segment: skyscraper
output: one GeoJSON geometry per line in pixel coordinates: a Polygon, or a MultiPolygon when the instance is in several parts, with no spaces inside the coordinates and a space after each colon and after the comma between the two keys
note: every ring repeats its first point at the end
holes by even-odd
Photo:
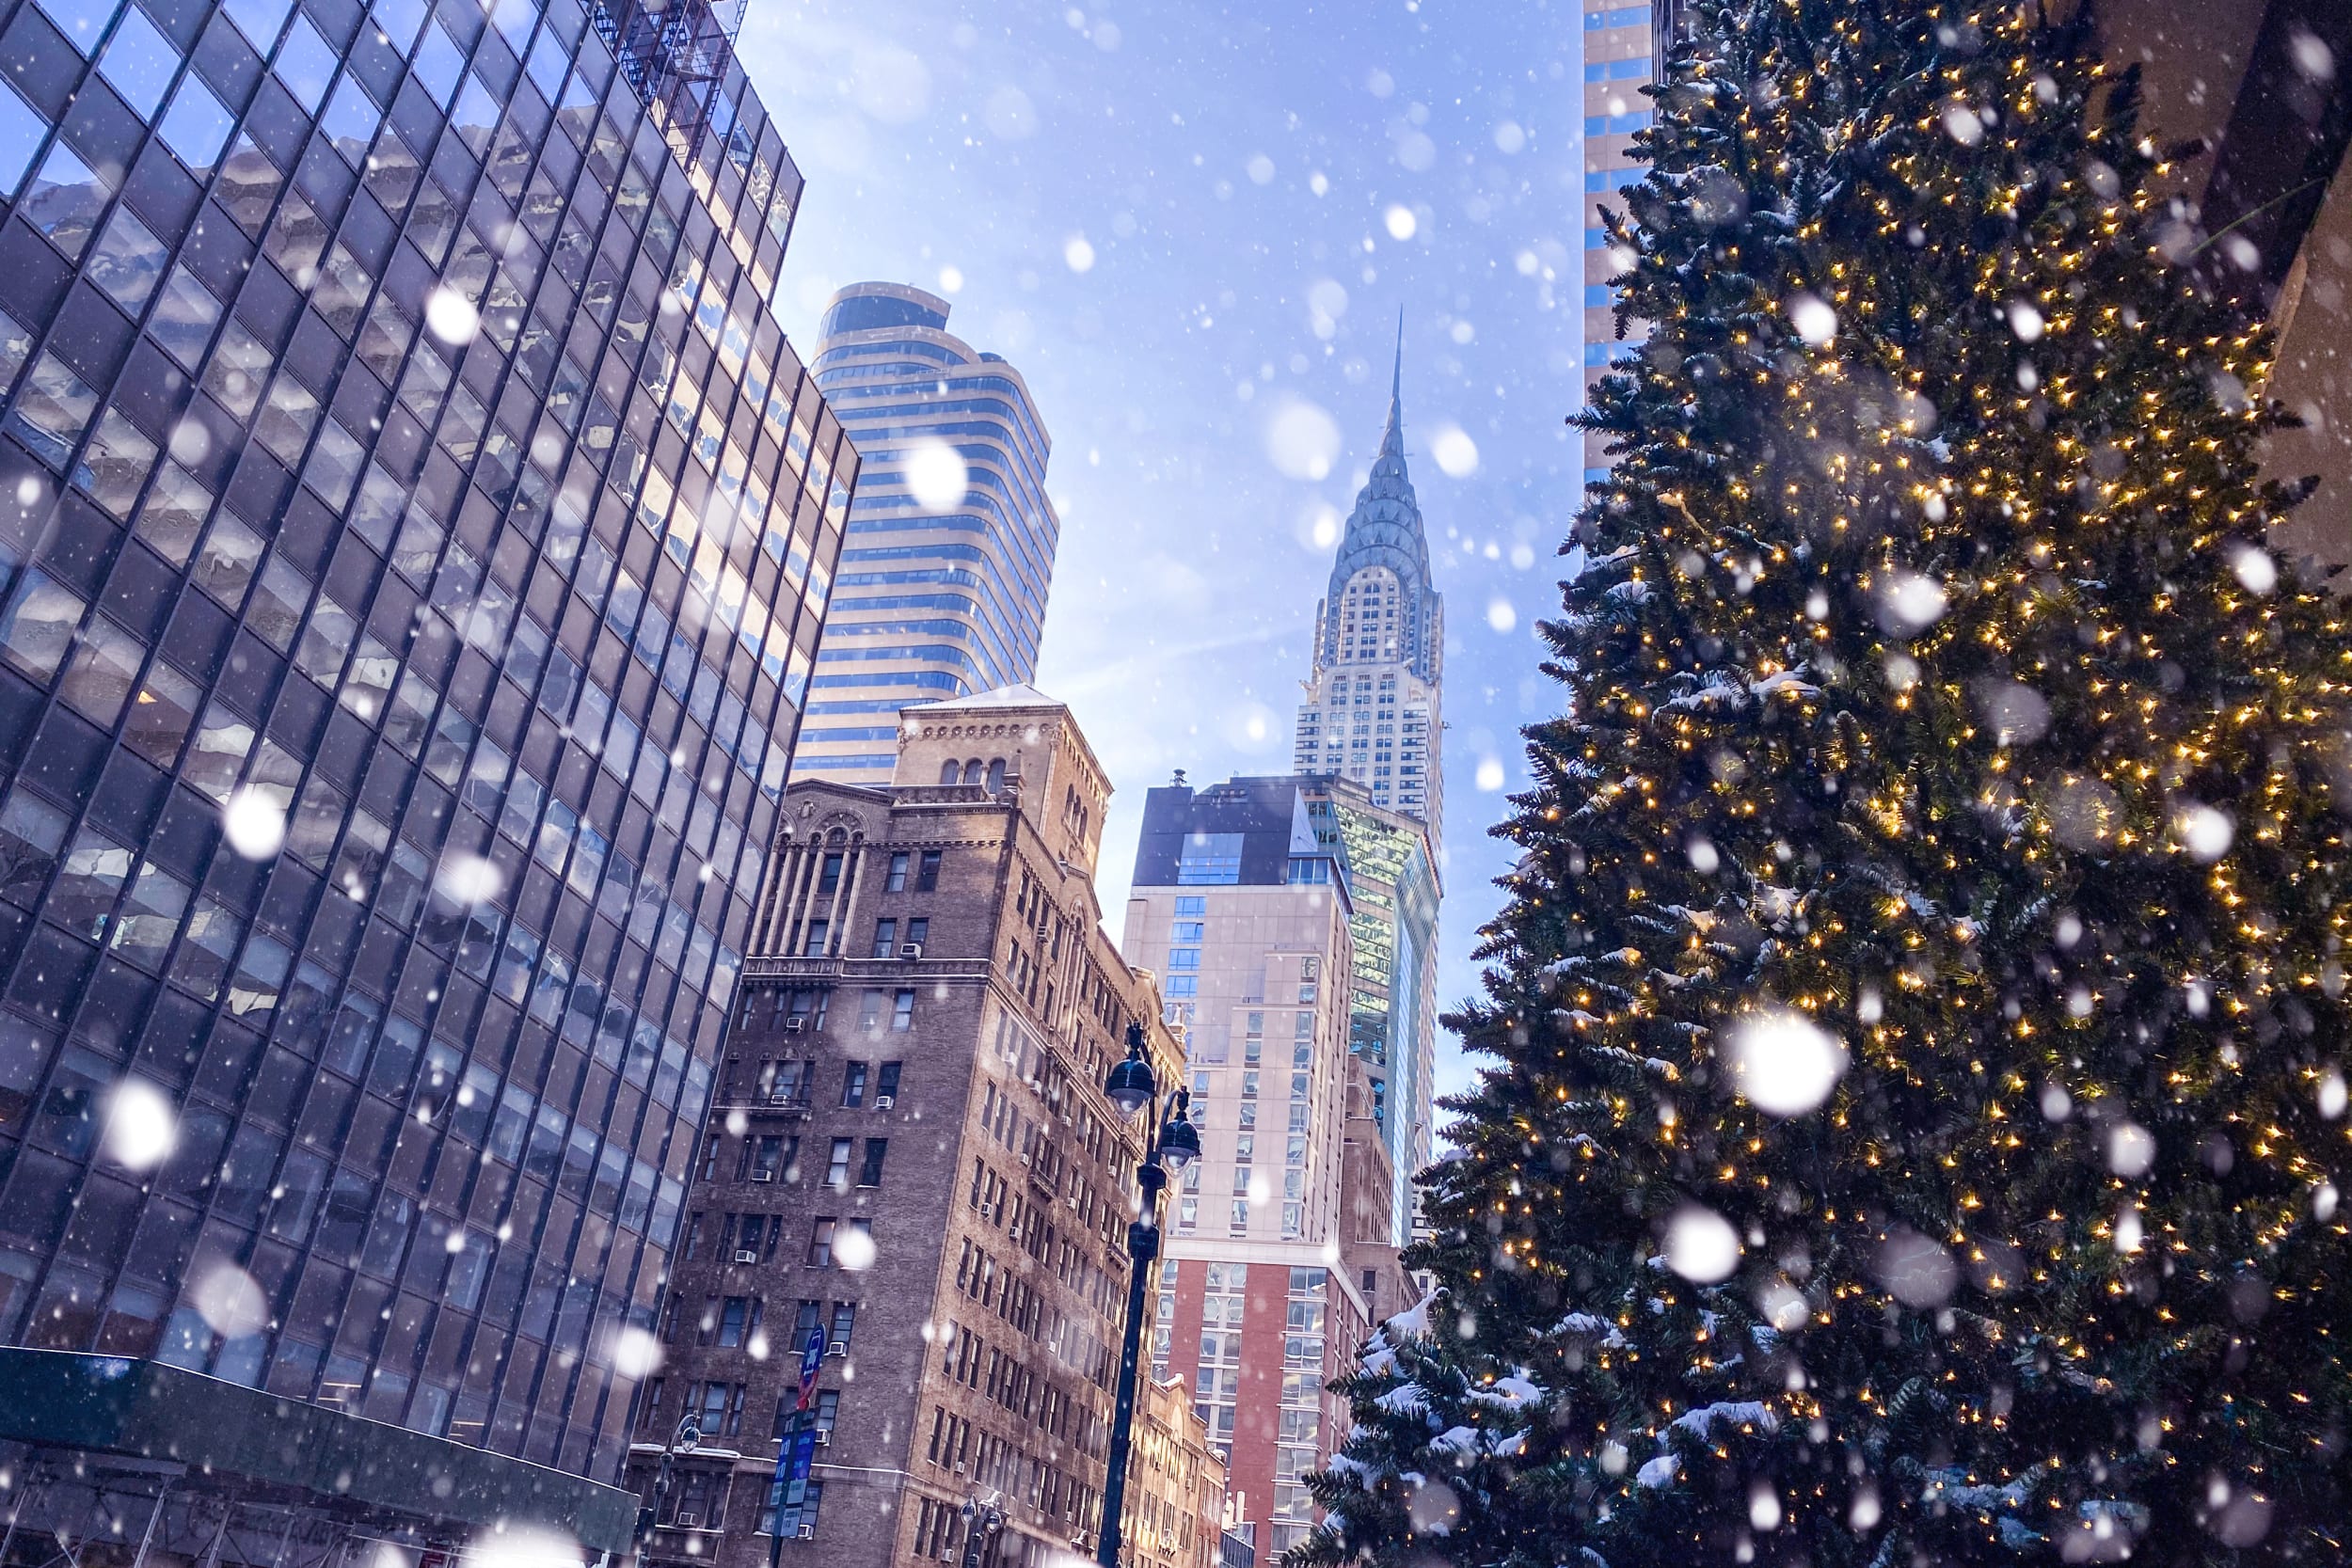
{"type": "Polygon", "coordinates": [[[1432,1158],[1433,1084],[1437,1002],[1437,927],[1441,887],[1427,827],[1415,817],[1371,803],[1368,790],[1344,779],[1309,779],[1306,793],[1318,834],[1342,846],[1349,872],[1351,958],[1348,996],[1350,1050],[1362,1066],[1391,1176],[1385,1243],[1401,1247],[1408,1242],[1414,1177],[1432,1158]]]}
{"type": "Polygon", "coordinates": [[[814,372],[866,461],[796,763],[796,777],[885,784],[894,765],[898,709],[909,703],[970,694],[1032,680],[1057,543],[1059,521],[1043,487],[1051,442],[1021,374],[995,354],[977,352],[947,330],[948,302],[909,286],[868,281],[835,294],[823,316],[814,372]]]}
{"type": "MultiPolygon", "coordinates": [[[[1609,0],[1583,0],[1584,185],[1583,215],[1583,383],[1586,395],[1610,365],[1634,352],[1642,337],[1638,331],[1622,340],[1617,337],[1610,278],[1626,269],[1613,257],[1598,214],[1604,204],[1624,211],[1616,192],[1644,179],[1648,166],[1635,161],[1630,137],[1650,125],[1653,110],[1641,89],[1656,78],[1658,42],[1670,26],[1676,0],[1645,0],[1640,4],[1615,4],[1609,0]]],[[[1585,481],[1598,481],[1607,475],[1606,436],[1582,435],[1585,481]]]]}
{"type": "Polygon", "coordinates": [[[1326,595],[1318,606],[1314,657],[1296,722],[1294,765],[1302,775],[1328,775],[1331,786],[1311,792],[1324,833],[1343,836],[1352,876],[1351,1044],[1367,1069],[1392,1169],[1391,1241],[1406,1241],[1412,1177],[1430,1160],[1435,1037],[1436,931],[1440,887],[1438,846],[1441,830],[1443,605],[1434,587],[1422,515],[1407,470],[1401,427],[1401,340],[1388,419],[1373,467],[1345,523],[1326,595]]]}
{"type": "Polygon", "coordinates": [[[337,1562],[355,1534],[445,1550],[497,1519],[559,1521],[598,1552],[627,1544],[634,1504],[616,1488],[637,1356],[680,1211],[858,461],[767,309],[802,182],[704,0],[650,9],[549,0],[18,0],[0,7],[0,1407],[12,1524],[67,1542],[130,1517],[158,1553],[225,1562],[337,1562]]]}
{"type": "Polygon", "coordinates": [[[1317,608],[1314,654],[1296,723],[1294,764],[1300,773],[1329,773],[1365,785],[1375,804],[1421,819],[1438,837],[1442,815],[1440,683],[1444,635],[1442,597],[1435,591],[1421,513],[1406,467],[1402,430],[1400,346],[1387,421],[1375,459],[1344,525],[1326,595],[1317,608]]]}
{"type": "Polygon", "coordinates": [[[1131,960],[1162,969],[1169,1018],[1183,1025],[1204,1154],[1184,1171],[1159,1284],[1153,1370],[1187,1381],[1214,1442],[1227,1449],[1229,1503],[1270,1560],[1303,1535],[1315,1517],[1302,1477],[1339,1444],[1347,1405],[1325,1387],[1360,1341],[1370,1318],[1360,1275],[1348,1269],[1350,1204],[1343,1184],[1350,1075],[1361,1069],[1349,1054],[1350,890],[1343,845],[1316,828],[1311,779],[1250,777],[1196,791],[1181,783],[1149,792],[1121,946],[1131,960]]]}

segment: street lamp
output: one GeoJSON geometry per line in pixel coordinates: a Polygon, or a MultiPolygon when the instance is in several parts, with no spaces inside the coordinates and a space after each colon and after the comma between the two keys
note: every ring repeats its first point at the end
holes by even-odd
{"type": "MultiPolygon", "coordinates": [[[[1181,1085],[1173,1091],[1165,1122],[1157,1124],[1136,1171],[1143,1197],[1138,1215],[1129,1227],[1131,1279],[1097,1554],[1100,1568],[1118,1568],[1121,1540],[1123,1497],[1130,1454],[1144,1309],[1159,1248],[1158,1206],[1170,1172],[1179,1171],[1200,1155],[1200,1134],[1188,1117],[1189,1091],[1181,1085]]],[[[1158,1086],[1144,1053],[1145,1037],[1140,1023],[1129,1023],[1126,1034],[1127,1056],[1109,1072],[1104,1092],[1129,1121],[1149,1108],[1157,1123],[1158,1086]]]]}
{"type": "Polygon", "coordinates": [[[691,1414],[683,1418],[660,1458],[649,1504],[640,1510],[637,1522],[636,1541],[641,1558],[651,1539],[672,1479],[675,1455],[699,1446],[701,1434],[697,1417],[691,1414]]]}

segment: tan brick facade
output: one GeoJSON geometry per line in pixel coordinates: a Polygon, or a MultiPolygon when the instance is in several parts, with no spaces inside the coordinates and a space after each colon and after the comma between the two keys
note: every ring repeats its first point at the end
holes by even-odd
{"type": "Polygon", "coordinates": [[[1176,1085],[1182,1058],[1148,974],[1131,970],[1101,932],[1091,877],[1109,787],[1067,709],[1025,687],[911,710],[890,788],[796,783],[789,790],[661,1327],[667,1362],[641,1403],[632,1480],[646,1492],[660,1450],[688,1409],[713,1413],[699,1448],[677,1460],[650,1558],[751,1568],[771,1555],[770,1483],[783,1434],[796,1424],[800,1350],[813,1323],[829,1341],[817,1382],[814,1506],[783,1512],[785,1562],[866,1568],[958,1557],[966,1501],[997,1497],[1007,1520],[986,1560],[1030,1565],[1057,1553],[1090,1554],[1097,1528],[1127,1282],[1126,1243],[1140,1129],[1122,1122],[1099,1090],[1130,1021],[1145,1024],[1161,1084],[1176,1085]]]}

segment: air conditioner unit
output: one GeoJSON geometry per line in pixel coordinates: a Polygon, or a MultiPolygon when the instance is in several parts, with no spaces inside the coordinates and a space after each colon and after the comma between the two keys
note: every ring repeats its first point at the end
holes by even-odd
{"type": "Polygon", "coordinates": [[[981,1219],[993,1221],[996,1214],[996,1205],[983,1202],[977,1206],[977,1211],[981,1219]]]}
{"type": "Polygon", "coordinates": [[[829,1446],[832,1435],[832,1431],[820,1429],[814,1433],[814,1444],[819,1448],[829,1446]]]}
{"type": "Polygon", "coordinates": [[[676,1528],[699,1528],[699,1516],[697,1513],[681,1511],[675,1515],[674,1524],[676,1528]]]}
{"type": "Polygon", "coordinates": [[[877,1096],[873,1108],[878,1111],[887,1111],[893,1109],[895,1105],[895,1096],[887,1095],[877,1096]]]}
{"type": "Polygon", "coordinates": [[[845,1340],[835,1340],[829,1343],[826,1354],[830,1357],[845,1357],[849,1349],[849,1343],[845,1340]]]}
{"type": "Polygon", "coordinates": [[[924,947],[922,943],[911,942],[899,945],[899,957],[904,959],[919,959],[923,957],[924,947]]]}
{"type": "Polygon", "coordinates": [[[787,1032],[800,1032],[803,1030],[807,1022],[803,1016],[789,1016],[783,1022],[783,1028],[787,1032]]]}
{"type": "Polygon", "coordinates": [[[816,1527],[812,1524],[803,1524],[798,1527],[796,1538],[802,1540],[813,1540],[816,1527]]]}
{"type": "Polygon", "coordinates": [[[755,1263],[758,1259],[758,1253],[755,1250],[742,1249],[735,1251],[734,1259],[737,1264],[749,1264],[755,1263]]]}
{"type": "Polygon", "coordinates": [[[772,1182],[775,1179],[775,1172],[769,1170],[756,1169],[752,1172],[751,1179],[755,1183],[766,1183],[772,1182]]]}

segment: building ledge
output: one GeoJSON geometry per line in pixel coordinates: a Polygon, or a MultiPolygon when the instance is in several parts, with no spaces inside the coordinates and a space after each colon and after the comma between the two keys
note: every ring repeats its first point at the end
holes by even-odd
{"type": "Polygon", "coordinates": [[[777,980],[809,982],[866,979],[876,982],[931,980],[986,980],[992,969],[988,958],[859,958],[823,956],[752,957],[743,959],[742,977],[747,980],[777,980]]]}
{"type": "Polygon", "coordinates": [[[121,1455],[307,1493],[321,1500],[404,1514],[416,1521],[468,1528],[509,1522],[545,1523],[578,1539],[591,1552],[625,1553],[633,1536],[638,1499],[628,1492],[548,1467],[303,1402],[285,1399],[155,1361],[53,1351],[0,1347],[0,1439],[121,1455]]]}

